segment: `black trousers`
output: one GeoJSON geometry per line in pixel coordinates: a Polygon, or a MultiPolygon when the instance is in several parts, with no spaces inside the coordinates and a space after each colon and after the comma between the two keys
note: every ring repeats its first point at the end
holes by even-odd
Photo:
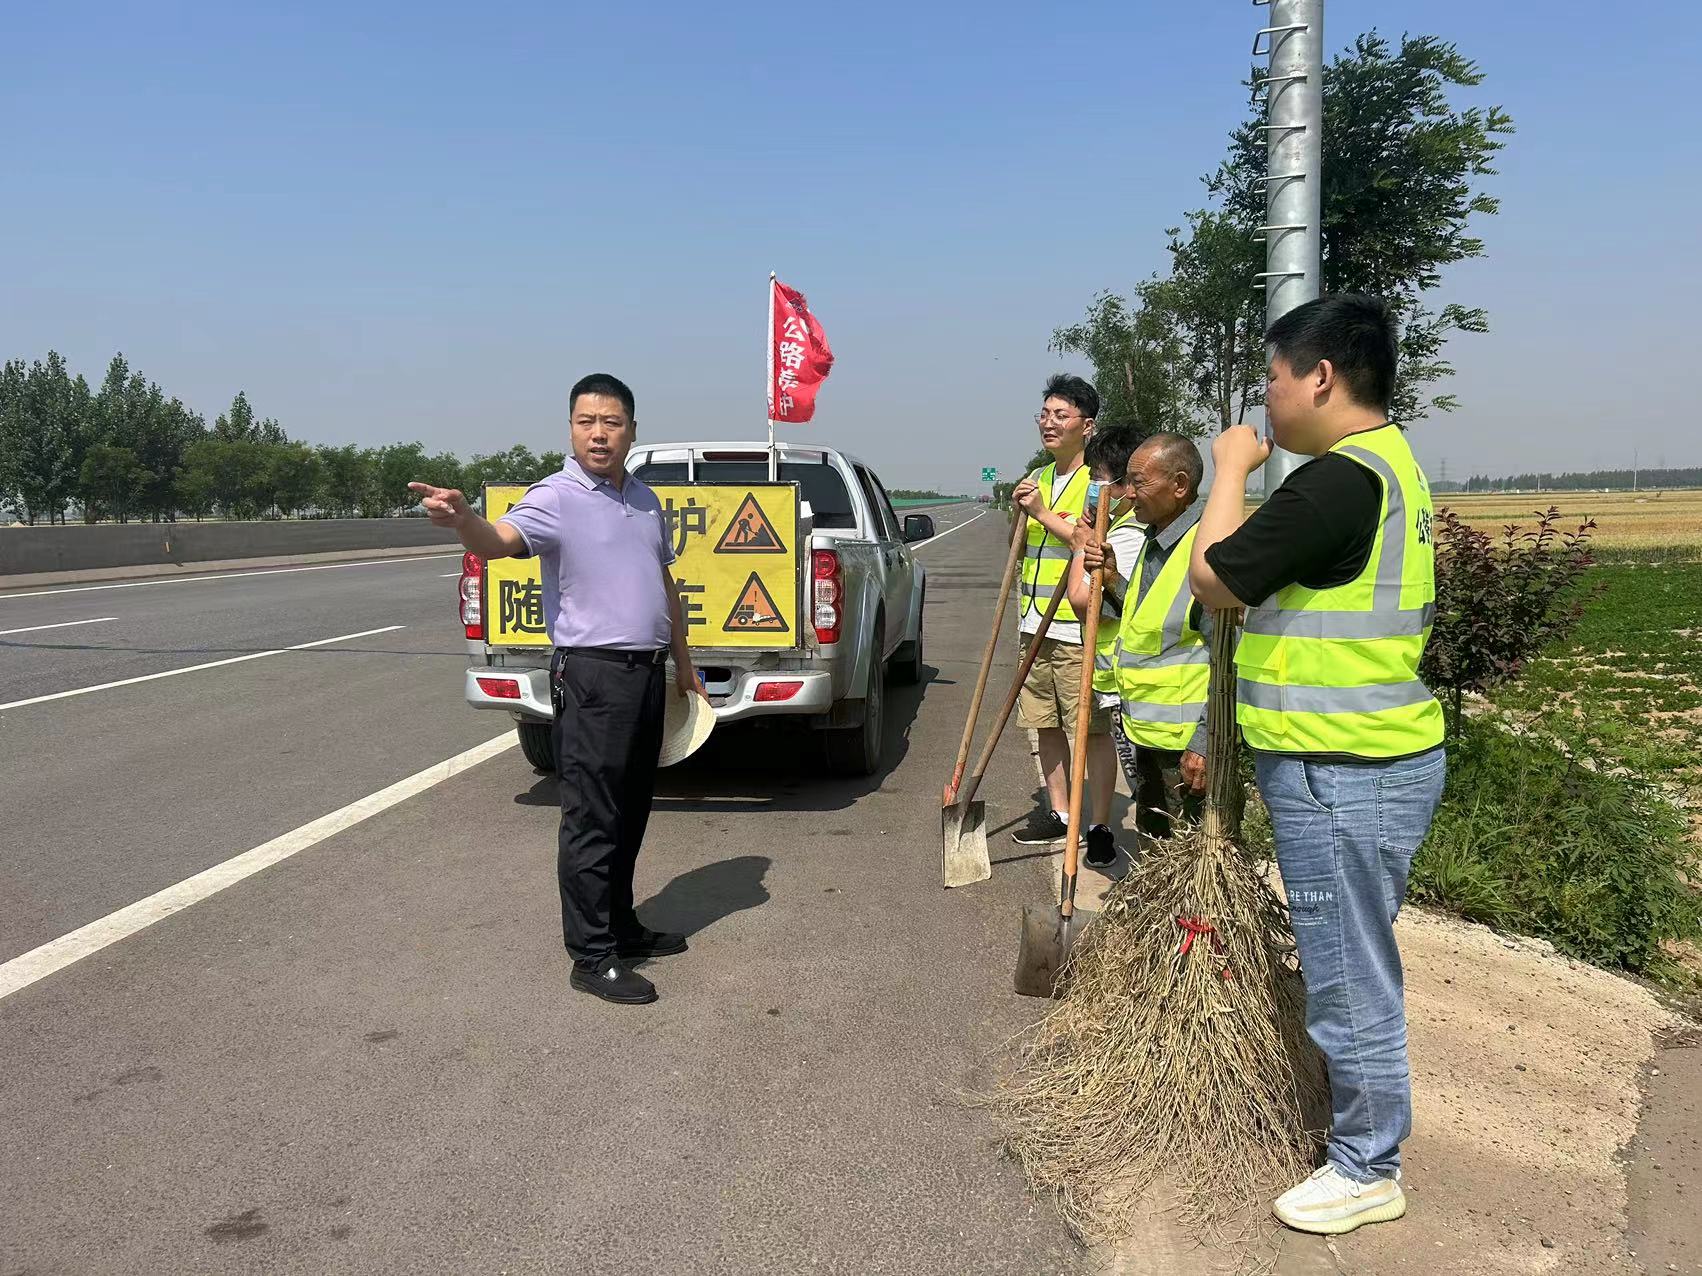
{"type": "Polygon", "coordinates": [[[1198,822],[1203,812],[1204,797],[1190,792],[1180,773],[1181,751],[1158,750],[1137,745],[1124,733],[1121,712],[1113,716],[1113,735],[1120,762],[1132,795],[1138,833],[1150,838],[1166,838],[1171,835],[1175,821],[1198,822]]]}
{"type": "Polygon", "coordinates": [[[558,877],[565,947],[576,961],[591,965],[613,954],[617,939],[637,929],[632,887],[635,864],[650,816],[665,715],[665,670],[661,664],[615,661],[558,650],[552,666],[557,709],[554,736],[562,814],[558,842],[558,877]]]}

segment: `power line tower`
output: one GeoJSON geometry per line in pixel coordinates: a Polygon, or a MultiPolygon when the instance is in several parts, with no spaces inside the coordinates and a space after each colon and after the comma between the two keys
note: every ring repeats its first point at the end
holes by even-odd
{"type": "MultiPolygon", "coordinates": [[[[1321,195],[1323,0],[1252,0],[1255,6],[1268,5],[1270,24],[1256,33],[1252,54],[1269,56],[1267,76],[1255,80],[1255,95],[1263,91],[1266,114],[1267,165],[1265,178],[1266,218],[1258,233],[1266,244],[1266,268],[1255,277],[1255,286],[1265,289],[1267,327],[1291,309],[1321,294],[1321,195]]],[[[1264,468],[1264,491],[1271,493],[1304,459],[1274,448],[1264,468]]]]}

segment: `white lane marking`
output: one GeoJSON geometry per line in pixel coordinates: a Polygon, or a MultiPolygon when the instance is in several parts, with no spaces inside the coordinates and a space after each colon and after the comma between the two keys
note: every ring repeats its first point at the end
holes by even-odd
{"type": "Polygon", "coordinates": [[[464,575],[460,572],[452,572],[450,573],[445,573],[440,575],[440,578],[449,578],[464,575]]]}
{"type": "Polygon", "coordinates": [[[911,545],[911,550],[918,550],[966,527],[986,515],[988,511],[983,510],[961,524],[947,529],[933,537],[911,545]]]}
{"type": "Polygon", "coordinates": [[[218,667],[230,665],[390,632],[404,628],[404,625],[392,625],[355,633],[323,639],[279,649],[270,649],[219,660],[88,686],[0,704],[0,711],[18,708],[63,699],[218,667]]]}
{"type": "Polygon", "coordinates": [[[386,559],[294,567],[240,571],[201,576],[175,577],[63,588],[20,593],[0,593],[0,602],[16,599],[113,589],[124,589],[151,586],[226,580],[247,577],[329,570],[376,565],[410,564],[450,557],[462,557],[459,552],[453,553],[395,557],[386,559]]]}
{"type": "Polygon", "coordinates": [[[84,625],[95,623],[103,623],[118,619],[114,617],[106,617],[19,628],[0,631],[0,637],[17,634],[84,625]]]}
{"type": "Polygon", "coordinates": [[[316,844],[350,828],[515,746],[518,733],[509,732],[428,768],[81,927],[0,965],[0,999],[142,930],[316,844]]]}

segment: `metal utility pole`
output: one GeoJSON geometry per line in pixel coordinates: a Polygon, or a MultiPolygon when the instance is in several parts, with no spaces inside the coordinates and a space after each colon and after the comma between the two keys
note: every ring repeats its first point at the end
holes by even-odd
{"type": "MultiPolygon", "coordinates": [[[[1301,303],[1319,297],[1321,277],[1321,199],[1323,0],[1252,0],[1256,6],[1269,3],[1270,24],[1255,35],[1253,55],[1269,54],[1268,74],[1256,82],[1255,92],[1263,91],[1266,108],[1267,172],[1264,181],[1267,219],[1259,231],[1266,244],[1266,269],[1255,278],[1266,294],[1266,327],[1301,303]]],[[[1271,493],[1304,458],[1274,449],[1264,468],[1265,492],[1271,493]]]]}

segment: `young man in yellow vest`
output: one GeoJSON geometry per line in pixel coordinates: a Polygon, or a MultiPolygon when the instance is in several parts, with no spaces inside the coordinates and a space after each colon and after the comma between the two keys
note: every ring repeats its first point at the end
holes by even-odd
{"type": "Polygon", "coordinates": [[[1193,597],[1188,584],[1188,566],[1203,503],[1198,494],[1204,467],[1196,444],[1184,437],[1169,433],[1150,436],[1129,456],[1125,484],[1132,497],[1134,517],[1143,525],[1143,544],[1138,561],[1124,568],[1114,543],[1101,548],[1090,534],[1080,537],[1080,552],[1072,564],[1071,592],[1086,605],[1090,572],[1105,562],[1108,582],[1123,570],[1131,570],[1134,588],[1123,602],[1111,659],[1123,733],[1134,747],[1133,766],[1127,768],[1139,835],[1149,838],[1170,836],[1173,818],[1198,819],[1205,789],[1206,728],[1205,721],[1212,616],[1193,597]]]}
{"type": "MultiPolygon", "coordinates": [[[[1093,434],[1100,398],[1091,384],[1074,375],[1058,374],[1048,381],[1037,422],[1043,447],[1054,459],[1016,485],[1012,500],[1028,516],[1027,548],[1022,567],[1019,628],[1026,653],[1053,593],[1064,580],[1072,555],[1071,539],[1085,503],[1090,473],[1084,462],[1084,447],[1093,434]]],[[[1067,833],[1069,738],[1076,719],[1083,654],[1081,624],[1067,600],[1060,605],[1022,689],[1018,705],[1018,724],[1035,731],[1046,790],[1042,804],[1011,837],[1023,845],[1049,845],[1063,841],[1067,833]]],[[[1094,707],[1091,712],[1087,750],[1088,854],[1113,859],[1116,851],[1108,824],[1117,759],[1110,735],[1110,711],[1094,707]]]]}
{"type": "Polygon", "coordinates": [[[1434,613],[1432,504],[1427,482],[1401,430],[1386,418],[1396,374],[1396,333],[1386,306],[1374,297],[1339,295],[1304,303],[1271,326],[1267,414],[1277,445],[1315,459],[1299,467],[1243,524],[1243,493],[1248,475],[1266,459],[1270,446],[1244,425],[1224,432],[1213,444],[1216,478],[1196,539],[1190,574],[1195,595],[1211,607],[1248,607],[1237,656],[1239,724],[1254,754],[1259,790],[1268,808],[1306,986],[1308,1031],[1329,1066],[1333,1117],[1324,1166],[1275,1202],[1276,1217],[1298,1230],[1332,1235],[1404,1215],[1399,1146],[1410,1132],[1411,1107],[1402,967],[1393,929],[1413,856],[1428,832],[1444,784],[1443,712],[1417,674],[1434,613]]]}

